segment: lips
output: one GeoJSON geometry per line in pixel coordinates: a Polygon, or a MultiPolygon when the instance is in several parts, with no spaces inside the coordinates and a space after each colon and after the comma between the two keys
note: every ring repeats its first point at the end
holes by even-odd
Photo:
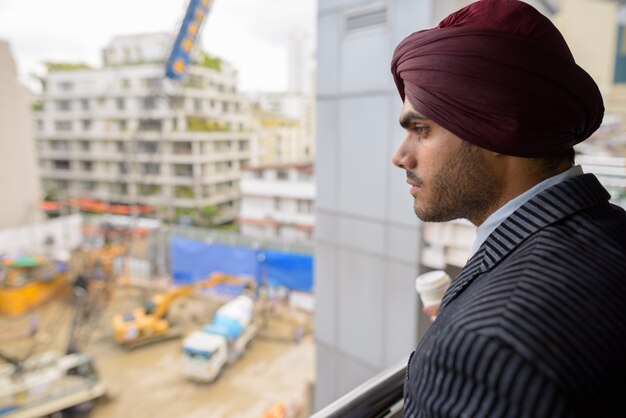
{"type": "Polygon", "coordinates": [[[409,193],[412,195],[414,195],[418,192],[421,187],[419,184],[412,181],[410,181],[407,177],[406,182],[406,183],[410,185],[409,193]]]}

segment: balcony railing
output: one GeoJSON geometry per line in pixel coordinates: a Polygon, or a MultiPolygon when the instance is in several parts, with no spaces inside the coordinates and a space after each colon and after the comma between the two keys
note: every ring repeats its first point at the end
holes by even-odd
{"type": "Polygon", "coordinates": [[[402,362],[380,373],[316,413],[310,418],[402,418],[403,394],[403,385],[408,359],[404,359],[402,362]]]}

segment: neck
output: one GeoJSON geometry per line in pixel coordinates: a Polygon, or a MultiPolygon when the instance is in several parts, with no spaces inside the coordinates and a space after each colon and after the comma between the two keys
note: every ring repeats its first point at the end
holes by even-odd
{"type": "Polygon", "coordinates": [[[467,218],[471,223],[478,227],[492,214],[511,200],[522,194],[538,184],[549,178],[565,172],[573,166],[570,165],[564,165],[554,170],[546,172],[535,172],[527,167],[513,166],[500,178],[504,179],[500,184],[500,188],[499,193],[495,193],[493,199],[487,204],[485,208],[474,215],[467,218]]]}

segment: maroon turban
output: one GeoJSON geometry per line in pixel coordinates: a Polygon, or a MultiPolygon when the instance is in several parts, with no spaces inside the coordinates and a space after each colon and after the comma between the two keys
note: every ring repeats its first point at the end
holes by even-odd
{"type": "Polygon", "coordinates": [[[406,97],[416,110],[462,139],[484,148],[504,154],[525,157],[545,157],[561,153],[587,138],[600,126],[604,111],[603,101],[597,85],[587,73],[577,65],[563,37],[549,20],[528,4],[515,0],[480,0],[446,17],[436,28],[415,32],[403,40],[395,49],[392,61],[392,72],[402,100],[406,97]]]}

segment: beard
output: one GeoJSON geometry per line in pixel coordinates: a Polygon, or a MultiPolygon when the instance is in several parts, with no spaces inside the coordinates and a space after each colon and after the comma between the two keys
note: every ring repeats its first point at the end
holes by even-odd
{"type": "MultiPolygon", "coordinates": [[[[498,200],[502,187],[487,165],[480,148],[464,141],[457,154],[432,177],[428,185],[428,196],[419,196],[415,198],[414,209],[416,216],[424,222],[444,222],[461,218],[468,219],[475,224],[480,224],[488,215],[498,200]]],[[[424,187],[424,181],[414,174],[407,171],[407,177],[419,186],[424,187]]]]}

